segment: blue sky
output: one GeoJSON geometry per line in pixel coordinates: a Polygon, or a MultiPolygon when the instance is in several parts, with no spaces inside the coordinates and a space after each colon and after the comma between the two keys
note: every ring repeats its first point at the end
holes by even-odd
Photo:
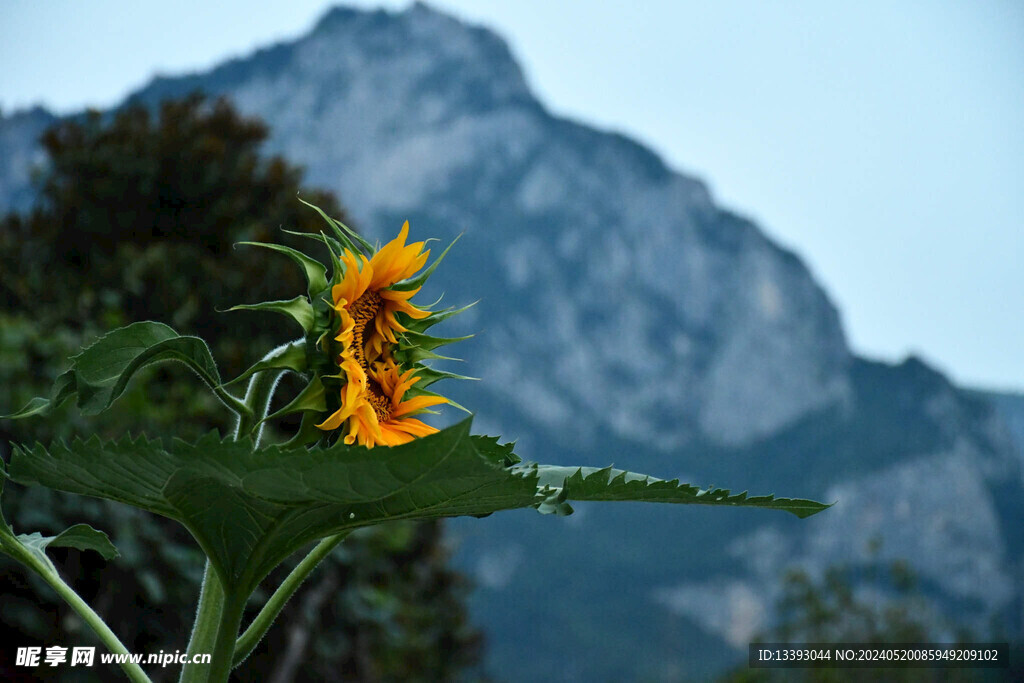
{"type": "MultiPolygon", "coordinates": [[[[812,1],[614,2],[443,0],[432,5],[499,31],[510,43],[538,96],[556,113],[628,134],[653,147],[676,169],[703,177],[721,204],[757,220],[770,236],[801,254],[838,305],[853,347],[865,355],[892,360],[917,352],[964,384],[1024,390],[1024,17],[1024,3],[1013,0],[943,0],[845,3],[812,1]]],[[[153,75],[201,69],[264,44],[301,35],[331,3],[309,0],[255,4],[241,1],[156,3],[7,0],[0,7],[0,105],[5,113],[37,102],[61,112],[114,104],[153,75]]],[[[406,2],[349,3],[402,9],[406,2]]]]}

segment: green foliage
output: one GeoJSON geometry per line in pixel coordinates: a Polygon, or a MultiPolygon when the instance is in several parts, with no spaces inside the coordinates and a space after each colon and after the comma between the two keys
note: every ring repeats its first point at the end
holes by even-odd
{"type": "Polygon", "coordinates": [[[532,501],[535,485],[500,488],[511,479],[474,454],[465,425],[391,451],[386,458],[362,448],[336,446],[326,450],[284,449],[274,446],[253,451],[251,441],[223,441],[213,434],[191,445],[175,440],[166,447],[144,439],[105,443],[95,439],[23,450],[16,447],[10,473],[16,481],[120,501],[182,522],[196,538],[227,584],[251,591],[265,575],[291,553],[311,541],[349,528],[414,516],[441,516],[466,510],[484,513],[492,510],[469,496],[482,487],[496,488],[505,497],[520,495],[507,505],[532,501]]]}

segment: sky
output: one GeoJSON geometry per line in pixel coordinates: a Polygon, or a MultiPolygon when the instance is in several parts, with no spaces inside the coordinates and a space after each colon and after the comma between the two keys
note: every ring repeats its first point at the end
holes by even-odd
{"type": "MultiPolygon", "coordinates": [[[[818,0],[754,0],[625,2],[550,0],[441,0],[430,5],[499,32],[509,43],[537,96],[556,114],[629,135],[656,150],[672,168],[704,179],[721,205],[755,220],[773,239],[800,254],[837,305],[853,349],[868,357],[891,361],[916,353],[963,384],[984,388],[1024,390],[1024,64],[1024,2],[1004,0],[822,2],[818,0]]],[[[115,104],[154,75],[201,70],[264,45],[301,36],[332,3],[315,0],[257,3],[237,0],[142,3],[119,0],[5,0],[0,6],[0,107],[5,114],[38,103],[59,113],[115,104]]],[[[363,7],[405,8],[408,2],[348,2],[363,7]]]]}

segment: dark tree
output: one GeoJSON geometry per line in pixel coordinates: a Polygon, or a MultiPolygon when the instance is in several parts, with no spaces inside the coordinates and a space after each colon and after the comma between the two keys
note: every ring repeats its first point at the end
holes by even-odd
{"type": "MultiPolygon", "coordinates": [[[[38,206],[29,217],[8,216],[0,236],[4,276],[0,281],[0,291],[19,308],[50,324],[64,324],[79,330],[104,317],[101,329],[147,317],[171,324],[183,333],[201,333],[215,342],[226,375],[243,368],[264,340],[284,340],[260,317],[248,313],[220,314],[215,312],[239,303],[293,295],[303,287],[300,275],[287,260],[254,248],[234,250],[231,245],[243,240],[278,241],[291,239],[278,228],[317,232],[323,227],[318,216],[298,201],[301,171],[278,157],[263,159],[259,150],[268,132],[261,122],[243,118],[225,101],[210,103],[198,95],[162,104],[158,116],[143,108],[123,109],[111,117],[95,112],[59,124],[44,134],[42,142],[49,159],[38,206]]],[[[342,212],[335,199],[325,192],[304,192],[303,197],[340,217],[342,212]]]]}

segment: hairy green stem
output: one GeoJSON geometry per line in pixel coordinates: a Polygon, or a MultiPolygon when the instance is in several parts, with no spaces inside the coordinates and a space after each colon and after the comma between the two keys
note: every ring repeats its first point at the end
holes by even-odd
{"type": "Polygon", "coordinates": [[[211,662],[207,679],[207,683],[226,683],[233,667],[233,654],[247,598],[244,594],[232,593],[225,596],[219,622],[217,626],[217,634],[213,649],[211,662]]]}
{"type": "MultiPolygon", "coordinates": [[[[210,562],[207,562],[198,604],[197,613],[187,651],[190,663],[195,654],[211,654],[215,645],[224,605],[224,592],[219,579],[210,562]]],[[[184,664],[179,683],[202,683],[207,680],[211,664],[184,664]]]]}
{"type": "MultiPolygon", "coordinates": [[[[72,607],[93,630],[111,653],[129,655],[128,650],[98,614],[65,582],[61,578],[54,567],[45,563],[27,551],[16,540],[12,543],[4,543],[4,548],[22,563],[28,566],[51,586],[65,602],[72,607]]],[[[136,663],[126,661],[119,664],[127,675],[135,683],[151,683],[150,679],[140,666],[136,663]]]]}
{"type": "Polygon", "coordinates": [[[235,645],[233,666],[237,666],[246,659],[266,633],[285,605],[309,575],[350,532],[345,532],[322,539],[292,571],[273,594],[246,630],[238,639],[235,645]]]}

